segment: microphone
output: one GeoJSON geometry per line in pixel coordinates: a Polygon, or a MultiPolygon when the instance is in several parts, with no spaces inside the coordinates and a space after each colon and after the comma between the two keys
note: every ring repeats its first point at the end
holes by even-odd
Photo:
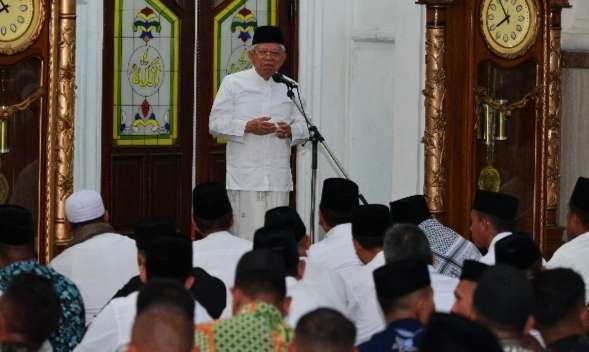
{"type": "Polygon", "coordinates": [[[277,83],[282,83],[286,84],[289,88],[298,88],[298,83],[292,79],[283,74],[277,72],[272,75],[272,79],[277,83]]]}

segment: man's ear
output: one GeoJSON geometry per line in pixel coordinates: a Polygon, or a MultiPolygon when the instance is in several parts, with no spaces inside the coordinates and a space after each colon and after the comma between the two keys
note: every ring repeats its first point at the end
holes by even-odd
{"type": "Polygon", "coordinates": [[[108,210],[106,208],[105,210],[105,214],[104,212],[103,218],[105,223],[110,223],[110,214],[108,210]]]}
{"type": "Polygon", "coordinates": [[[190,275],[185,279],[184,283],[184,287],[189,290],[193,285],[195,281],[195,279],[193,275],[190,275]]]}
{"type": "Polygon", "coordinates": [[[525,335],[529,334],[530,331],[534,329],[535,325],[535,320],[533,316],[531,315],[530,315],[527,320],[525,325],[524,328],[523,334],[525,335]]]}
{"type": "Polygon", "coordinates": [[[586,306],[580,311],[579,316],[579,323],[582,327],[585,334],[589,333],[589,305],[587,306],[586,306]]]}
{"type": "Polygon", "coordinates": [[[290,296],[286,296],[282,301],[281,305],[280,310],[283,316],[286,317],[288,316],[292,299],[290,296]]]}
{"type": "Polygon", "coordinates": [[[146,283],[148,278],[147,279],[147,275],[145,263],[144,261],[143,263],[139,265],[139,275],[141,282],[145,284],[146,283]]]}
{"type": "Polygon", "coordinates": [[[297,272],[297,277],[299,280],[303,278],[304,276],[305,271],[306,267],[306,263],[304,260],[300,260],[298,261],[297,272]]]}
{"type": "Polygon", "coordinates": [[[245,302],[245,297],[239,288],[232,287],[230,290],[232,297],[232,315],[236,315],[239,311],[245,302]]]}

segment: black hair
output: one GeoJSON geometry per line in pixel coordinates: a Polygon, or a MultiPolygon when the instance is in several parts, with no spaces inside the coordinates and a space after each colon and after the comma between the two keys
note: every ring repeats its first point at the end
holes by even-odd
{"type": "Polygon", "coordinates": [[[410,224],[395,224],[385,232],[384,241],[384,254],[386,263],[391,263],[409,259],[422,259],[431,264],[432,260],[432,253],[429,242],[424,232],[417,226],[410,224]]]}
{"type": "Polygon", "coordinates": [[[320,206],[320,210],[324,220],[329,226],[334,227],[338,225],[351,222],[352,209],[346,210],[344,211],[331,209],[324,206],[320,206]]]}
{"type": "Polygon", "coordinates": [[[168,305],[177,307],[185,314],[190,321],[194,320],[195,301],[192,293],[185,288],[182,284],[177,281],[169,279],[153,279],[146,283],[141,289],[137,298],[137,315],[140,315],[144,311],[154,305],[168,305]]]}
{"type": "Polygon", "coordinates": [[[354,324],[338,311],[328,308],[320,308],[303,315],[298,322],[295,331],[295,344],[297,348],[309,352],[350,352],[354,347],[356,335],[356,329],[354,324]]]}
{"type": "Polygon", "coordinates": [[[574,206],[573,204],[569,203],[569,211],[570,213],[575,215],[580,221],[585,229],[589,229],[589,211],[584,210],[574,206]]]}
{"type": "Polygon", "coordinates": [[[200,218],[194,215],[194,219],[197,226],[200,231],[204,234],[208,234],[214,232],[227,230],[231,227],[233,218],[233,213],[229,212],[217,218],[213,219],[208,219],[200,218]]]}
{"type": "Polygon", "coordinates": [[[70,226],[72,230],[75,230],[82,227],[95,223],[104,222],[104,215],[100,215],[102,216],[96,218],[81,222],[77,223],[73,222],[69,222],[69,219],[68,221],[70,226]]]}
{"type": "Polygon", "coordinates": [[[516,224],[515,220],[504,219],[499,217],[475,210],[478,212],[480,217],[488,220],[492,225],[498,233],[505,232],[512,232],[515,228],[516,224]]]}
{"type": "Polygon", "coordinates": [[[159,237],[149,246],[146,252],[146,270],[148,279],[155,278],[167,278],[176,280],[182,282],[192,273],[192,243],[187,237],[159,237]]]}

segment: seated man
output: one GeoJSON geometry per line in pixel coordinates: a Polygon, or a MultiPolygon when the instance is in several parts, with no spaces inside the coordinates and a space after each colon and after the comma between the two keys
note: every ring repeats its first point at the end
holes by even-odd
{"type": "MultiPolygon", "coordinates": [[[[219,279],[209,274],[204,270],[197,267],[193,267],[192,274],[196,283],[189,288],[195,298],[207,311],[210,316],[214,318],[218,318],[226,307],[226,288],[223,282],[219,279]]],[[[147,248],[157,239],[161,237],[183,237],[182,233],[177,233],[175,224],[172,218],[168,217],[151,217],[145,219],[135,227],[135,239],[137,250],[137,262],[140,268],[144,264],[147,248]]],[[[144,284],[138,274],[132,278],[117,292],[113,298],[124,297],[140,289],[144,284]]]]}
{"type": "Polygon", "coordinates": [[[433,292],[431,288],[427,263],[421,260],[407,260],[388,264],[375,270],[373,274],[378,300],[385,318],[386,328],[383,332],[377,333],[367,342],[359,345],[359,351],[392,351],[401,352],[418,350],[420,336],[434,309],[433,292]]]}
{"type": "Polygon", "coordinates": [[[50,280],[59,298],[61,312],[57,328],[49,338],[54,352],[71,351],[81,340],[85,330],[85,317],[83,300],[76,286],[68,279],[54,270],[38,263],[35,258],[35,231],[32,216],[29,210],[18,206],[10,205],[0,205],[0,291],[4,292],[14,277],[24,273],[31,273],[50,280]]]}
{"type": "Polygon", "coordinates": [[[233,317],[209,323],[196,325],[195,345],[202,351],[235,352],[236,350],[247,351],[265,351],[287,352],[293,335],[292,329],[284,322],[284,318],[288,313],[290,302],[290,298],[286,296],[286,271],[283,259],[272,250],[255,250],[245,254],[240,260],[236,269],[235,284],[231,291],[233,296],[233,317]]]}
{"type": "Polygon", "coordinates": [[[340,178],[329,178],[324,180],[320,204],[319,205],[319,224],[326,233],[325,238],[319,242],[312,245],[308,252],[309,262],[331,269],[338,272],[354,267],[360,267],[362,264],[355,253],[352,243],[351,220],[352,210],[359,205],[358,194],[358,186],[353,182],[349,180],[340,178]]]}
{"type": "Polygon", "coordinates": [[[311,241],[310,237],[308,236],[306,226],[295,209],[287,206],[283,206],[268,210],[265,215],[264,227],[278,227],[287,229],[293,232],[298,246],[298,252],[300,257],[307,257],[307,251],[310,247],[311,241]]]}
{"type": "MultiPolygon", "coordinates": [[[[75,351],[96,351],[113,352],[130,341],[132,325],[135,317],[138,292],[134,292],[125,297],[113,299],[97,316],[89,327],[83,340],[77,347],[75,351]]],[[[145,265],[139,268],[141,280],[145,283],[153,279],[162,278],[172,279],[184,285],[188,289],[194,284],[194,278],[191,274],[192,270],[192,245],[190,240],[185,237],[170,238],[164,237],[154,241],[147,251],[145,265]]],[[[212,320],[200,304],[196,303],[194,316],[195,322],[203,322],[212,320]]]]}
{"type": "Polygon", "coordinates": [[[15,277],[9,284],[6,291],[0,298],[0,351],[16,351],[29,352],[44,350],[50,346],[42,346],[57,327],[60,314],[60,303],[52,284],[49,280],[30,273],[24,273],[15,277]]]}
{"type": "Polygon", "coordinates": [[[480,279],[474,295],[473,306],[473,314],[474,320],[485,326],[494,333],[499,340],[505,351],[518,351],[527,349],[526,340],[527,333],[531,330],[533,322],[532,312],[534,297],[532,287],[524,272],[506,265],[496,265],[486,270],[480,279]]]}
{"type": "Polygon", "coordinates": [[[138,270],[135,260],[137,253],[133,240],[114,232],[113,228],[108,222],[108,214],[105,210],[101,196],[97,192],[89,190],[82,190],[74,193],[65,200],[65,215],[73,235],[73,241],[70,246],[52,260],[48,265],[74,282],[81,292],[86,310],[86,323],[90,324],[96,314],[105,306],[116,291],[133,276],[138,274],[138,270]]]}
{"type": "Polygon", "coordinates": [[[178,282],[171,280],[155,279],[146,284],[142,289],[137,299],[137,314],[132,328],[131,341],[128,346],[127,352],[191,352],[193,347],[194,325],[194,300],[189,291],[178,282]]]}
{"type": "Polygon", "coordinates": [[[549,351],[558,352],[585,352],[589,351],[589,344],[584,337],[588,327],[586,322],[588,313],[585,307],[585,284],[580,275],[570,269],[559,268],[540,272],[532,280],[536,301],[533,315],[534,315],[536,326],[540,331],[549,351]]]}
{"type": "Polygon", "coordinates": [[[436,219],[432,217],[423,195],[416,195],[414,196],[406,197],[390,203],[392,218],[393,223],[409,223],[418,226],[426,235],[430,245],[434,258],[433,265],[437,272],[446,275],[459,278],[462,266],[464,260],[477,260],[482,256],[474,244],[463,237],[450,228],[446,227],[436,219]]]}
{"type": "Polygon", "coordinates": [[[455,302],[451,308],[451,312],[465,317],[469,319],[473,319],[473,298],[479,279],[489,266],[480,262],[471,260],[466,260],[464,262],[459,282],[454,292],[455,298],[455,302]]]}
{"type": "Polygon", "coordinates": [[[296,326],[292,348],[292,352],[351,352],[355,351],[354,345],[356,333],[355,325],[339,312],[328,308],[320,308],[303,315],[296,326]]]}

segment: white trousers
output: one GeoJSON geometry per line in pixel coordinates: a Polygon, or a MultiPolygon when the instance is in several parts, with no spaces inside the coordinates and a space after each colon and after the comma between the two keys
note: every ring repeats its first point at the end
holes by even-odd
{"type": "Polygon", "coordinates": [[[289,203],[289,192],[259,191],[249,191],[227,190],[233,211],[234,217],[234,224],[230,231],[236,236],[252,241],[255,231],[264,225],[264,219],[266,211],[281,206],[287,206],[289,203]]]}

